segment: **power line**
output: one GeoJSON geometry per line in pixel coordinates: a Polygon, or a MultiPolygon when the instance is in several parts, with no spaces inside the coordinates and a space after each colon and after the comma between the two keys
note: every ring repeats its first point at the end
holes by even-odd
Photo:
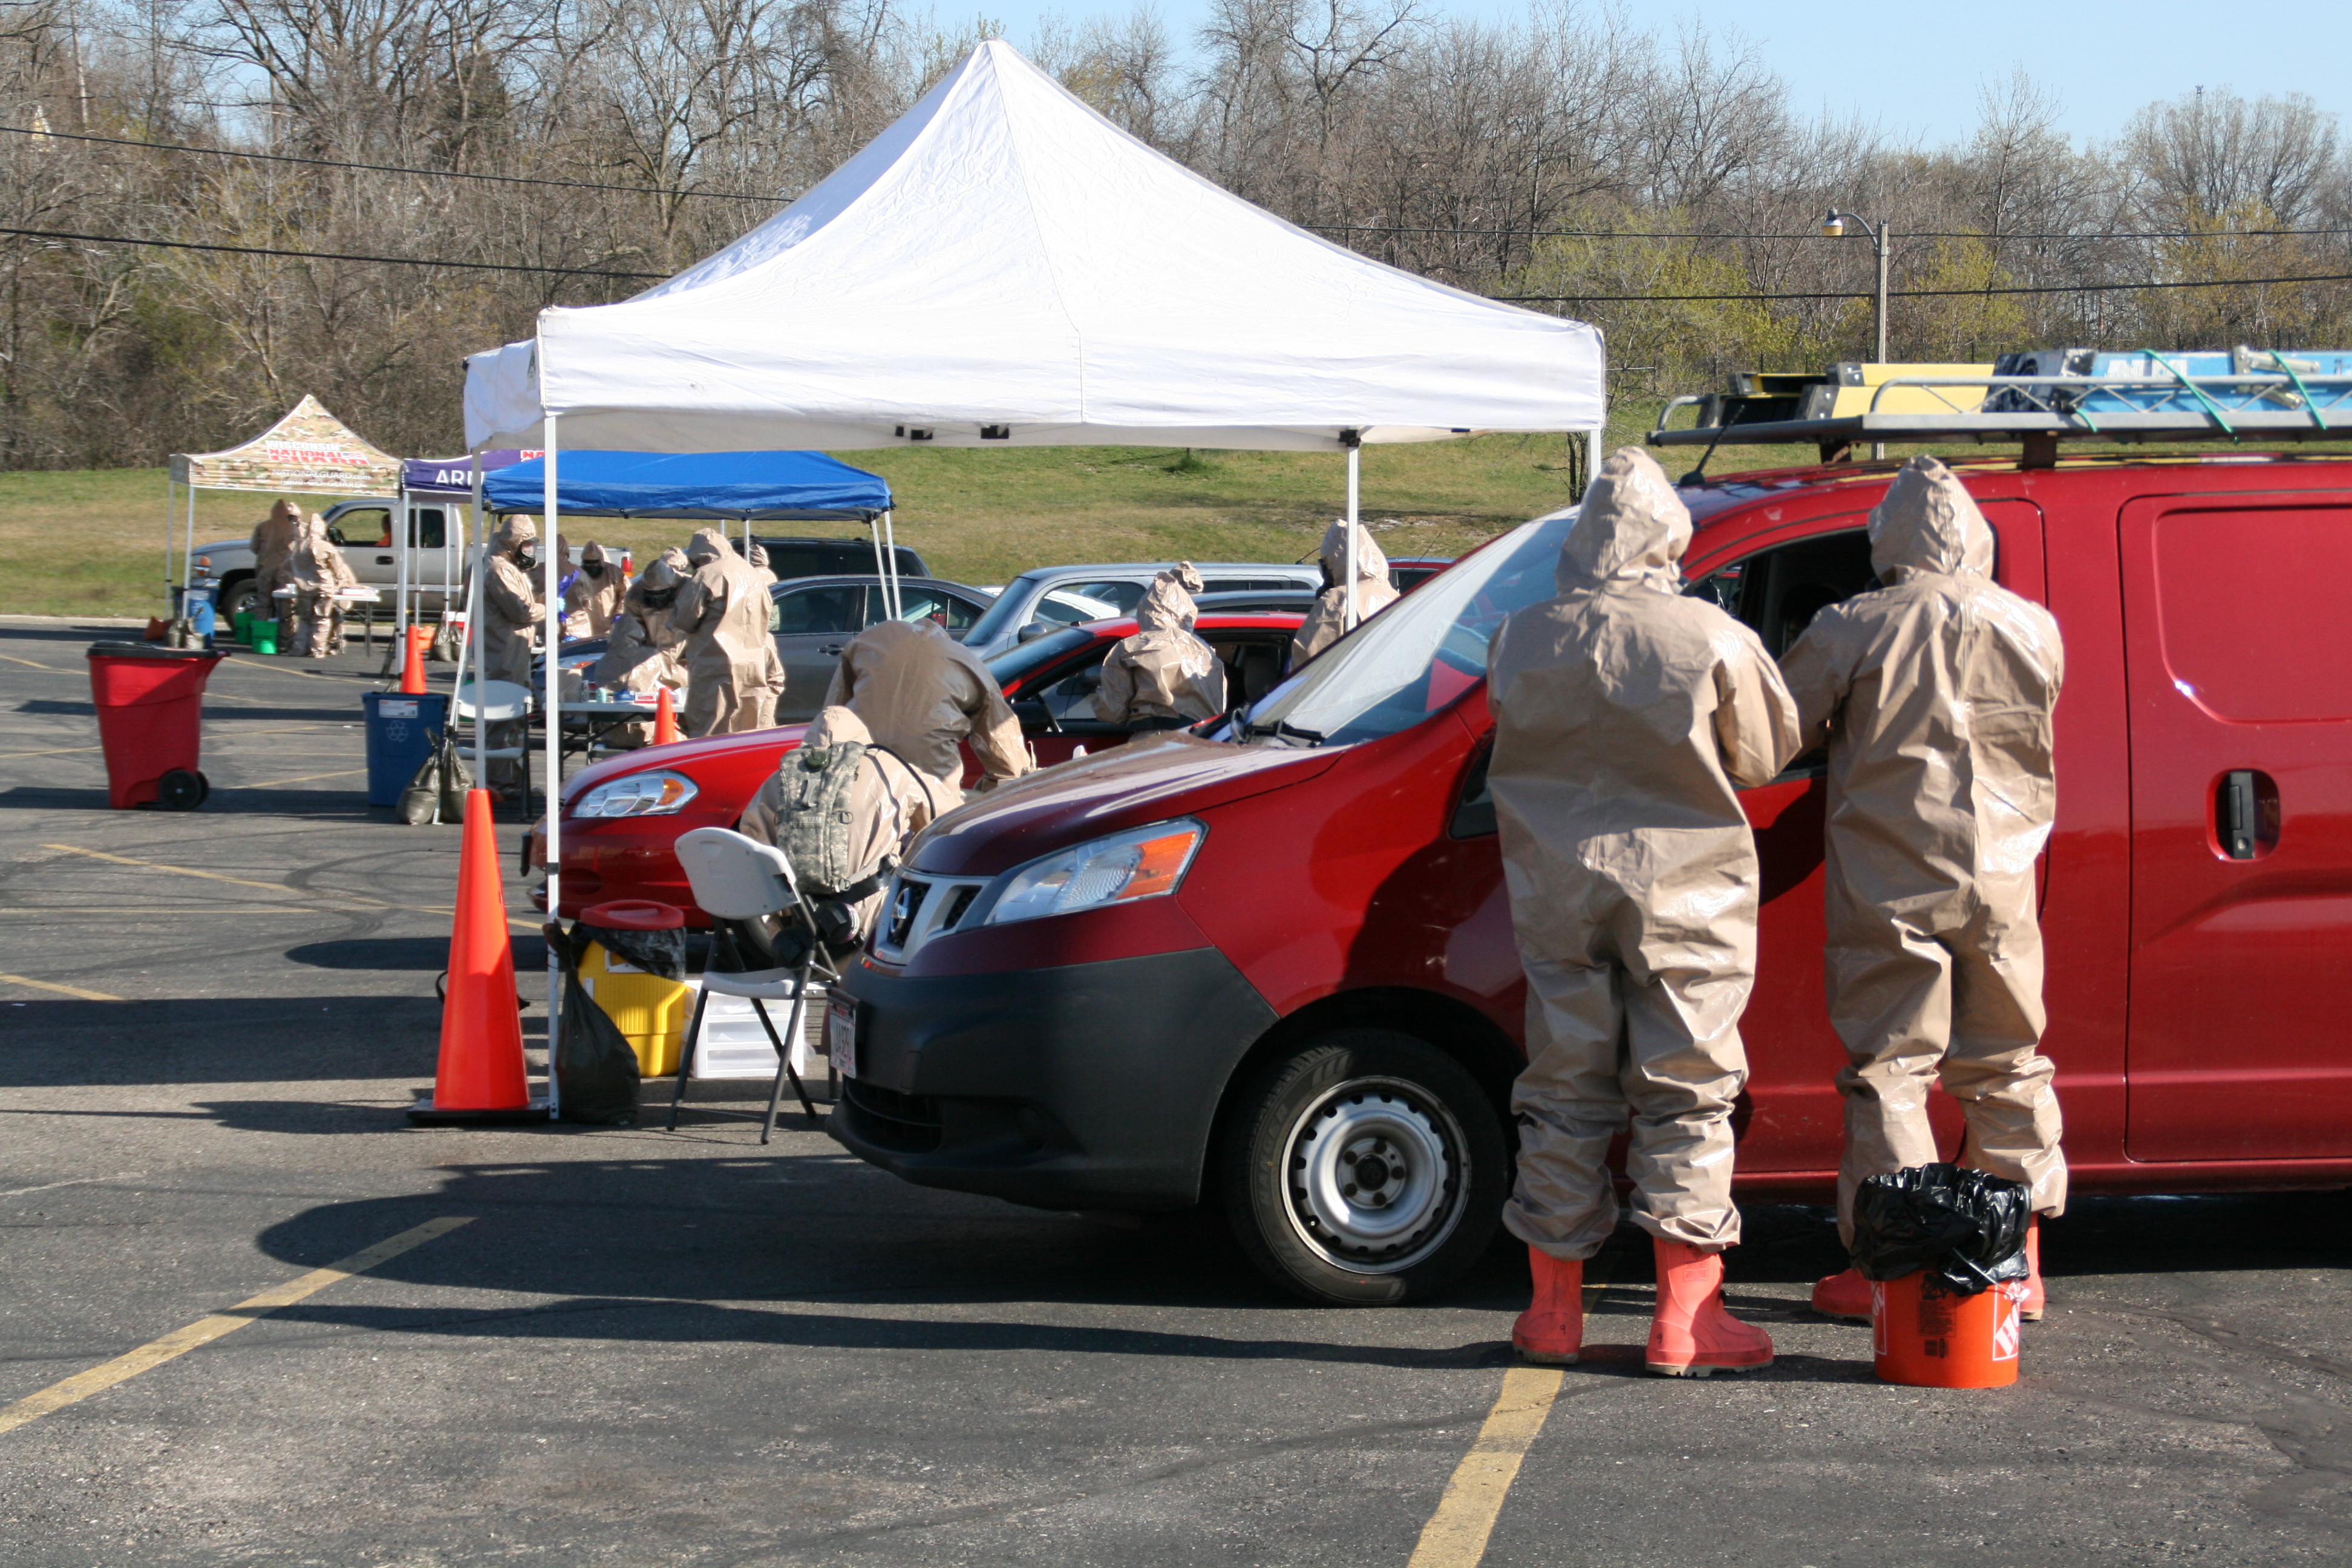
{"type": "Polygon", "coordinates": [[[671,275],[594,268],[571,268],[289,249],[8,227],[0,227],[3,236],[292,258],[366,262],[404,266],[565,276],[588,276],[639,280],[660,280],[671,275]]]}
{"type": "MultiPolygon", "coordinates": [[[[1744,233],[1718,231],[1632,231],[1383,226],[1357,224],[1300,224],[1301,227],[1318,233],[1447,236],[1463,238],[1541,238],[1727,240],[1836,240],[1845,237],[1808,231],[1744,233]]],[[[2257,237],[2320,237],[2352,234],[2352,227],[2215,231],[2062,231],[2021,233],[1967,231],[1895,231],[1894,239],[1972,239],[1992,241],[2068,240],[2228,239],[2257,237]]]]}
{"type": "Polygon", "coordinates": [[[320,167],[419,175],[425,177],[612,192],[642,195],[694,197],[782,205],[788,198],[740,193],[664,188],[389,165],[247,151],[158,142],[1,125],[0,132],[39,139],[54,139],[153,151],[188,153],[320,167]]]}
{"type": "MultiPolygon", "coordinates": [[[[1971,289],[1890,289],[1890,298],[1962,298],[1992,295],[2038,295],[2241,287],[2352,280],[2352,273],[2283,277],[1971,289]]],[[[1500,301],[1559,303],[1808,300],[1867,300],[1874,297],[1870,291],[1823,291],[1816,292],[1756,292],[1680,295],[1486,295],[1500,301]]]]}
{"type": "MultiPolygon", "coordinates": [[[[143,150],[416,176],[634,195],[787,205],[791,198],[757,194],[659,187],[423,168],[152,142],[1,125],[0,132],[143,150]]],[[[1364,224],[1299,224],[1311,232],[1335,234],[1447,236],[1459,238],[1563,238],[1751,241],[1840,239],[1813,230],[1779,232],[1595,230],[1393,226],[1364,224]]],[[[1975,231],[1898,231],[1897,239],[1974,239],[1994,241],[2216,239],[2263,237],[2325,237],[2352,234],[2352,227],[2220,231],[2061,231],[1988,234],[1975,231]]]]}

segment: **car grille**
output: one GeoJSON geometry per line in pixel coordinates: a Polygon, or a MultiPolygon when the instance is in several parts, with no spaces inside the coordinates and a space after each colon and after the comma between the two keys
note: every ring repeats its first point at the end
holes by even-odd
{"type": "Polygon", "coordinates": [[[894,878],[875,939],[876,955],[892,963],[904,963],[932,938],[956,928],[967,916],[988,879],[938,878],[902,871],[894,878]]]}
{"type": "Polygon", "coordinates": [[[851,1106],[859,1113],[862,1134],[875,1143],[897,1152],[923,1153],[937,1151],[942,1140],[943,1126],[936,1101],[929,1097],[907,1095],[852,1079],[845,1081],[844,1091],[851,1106]]]}

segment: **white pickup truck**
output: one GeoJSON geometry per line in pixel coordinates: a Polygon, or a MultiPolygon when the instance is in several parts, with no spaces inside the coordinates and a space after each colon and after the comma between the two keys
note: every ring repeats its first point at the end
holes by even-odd
{"type": "MultiPolygon", "coordinates": [[[[324,512],[330,536],[362,584],[384,590],[383,605],[389,611],[399,574],[394,531],[400,503],[393,498],[367,497],[343,500],[324,512]]],[[[437,502],[419,501],[413,511],[410,582],[418,591],[418,611],[429,615],[448,607],[461,607],[464,589],[464,530],[451,531],[452,510],[437,502]]],[[[196,546],[196,554],[208,558],[220,588],[215,603],[224,618],[241,609],[254,609],[255,562],[249,536],[196,546]]]]}

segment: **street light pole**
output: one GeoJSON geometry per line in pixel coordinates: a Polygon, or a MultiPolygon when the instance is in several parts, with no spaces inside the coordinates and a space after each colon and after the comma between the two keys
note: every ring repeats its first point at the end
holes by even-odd
{"type": "MultiPolygon", "coordinates": [[[[1872,238],[1875,267],[1875,287],[1874,298],[1874,362],[1882,365],[1888,363],[1888,331],[1891,237],[1888,225],[1883,221],[1874,224],[1860,216],[1832,208],[1822,221],[1822,234],[1833,237],[1843,237],[1849,224],[1860,226],[1872,238]]],[[[1872,447],[1874,460],[1885,458],[1885,443],[1874,442],[1872,447]]]]}

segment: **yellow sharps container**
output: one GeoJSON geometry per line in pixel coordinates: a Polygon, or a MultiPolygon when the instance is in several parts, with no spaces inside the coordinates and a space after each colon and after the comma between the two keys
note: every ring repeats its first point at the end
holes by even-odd
{"type": "MultiPolygon", "coordinates": [[[[695,992],[684,983],[646,971],[593,941],[578,965],[582,984],[630,1044],[639,1061],[641,1074],[649,1079],[676,1074],[695,992]]],[[[580,922],[592,928],[654,932],[682,930],[685,917],[676,907],[649,901],[615,900],[583,910],[580,922]]]]}

